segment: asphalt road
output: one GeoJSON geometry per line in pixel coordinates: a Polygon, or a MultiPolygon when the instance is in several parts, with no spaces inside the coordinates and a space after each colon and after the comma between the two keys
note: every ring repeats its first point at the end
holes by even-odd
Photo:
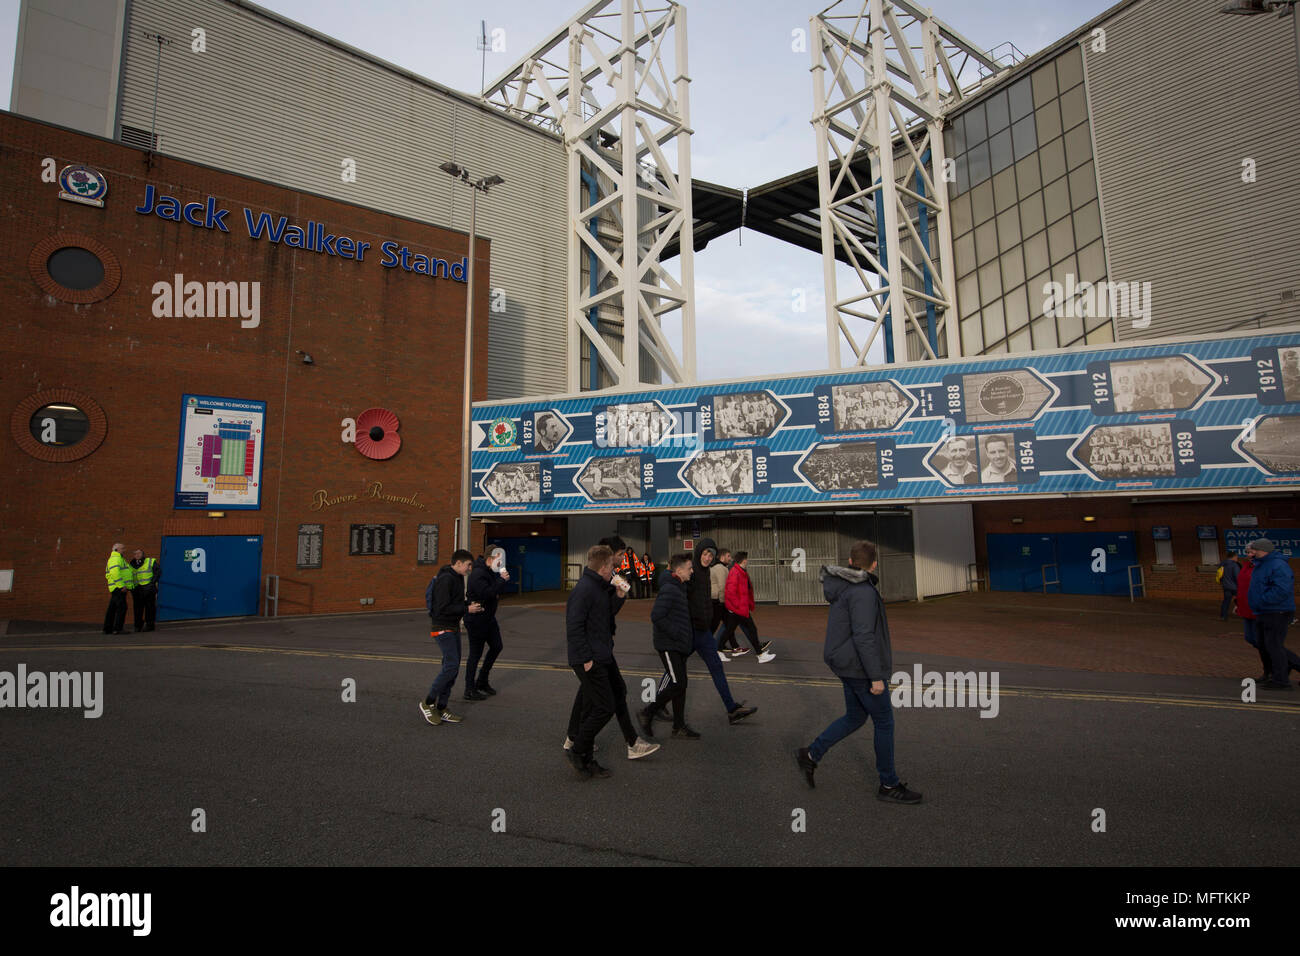
{"type": "MultiPolygon", "coordinates": [[[[688,713],[702,740],[669,740],[650,758],[628,762],[615,722],[597,740],[611,779],[582,781],[570,770],[560,746],[577,681],[564,664],[561,609],[513,607],[500,612],[507,649],[492,676],[500,695],[486,702],[452,701],[465,723],[430,727],[416,709],[439,665],[423,616],[416,613],[180,626],[126,640],[76,634],[10,638],[0,645],[0,671],[103,671],[104,715],[86,720],[79,710],[1,709],[0,863],[7,865],[341,864],[492,865],[568,864],[835,865],[1297,865],[1300,852],[1290,839],[1300,778],[1294,755],[1300,723],[1300,693],[1268,695],[1244,704],[1236,680],[1083,672],[947,658],[926,658],[924,668],[999,672],[999,712],[989,720],[971,708],[907,708],[896,711],[897,764],[903,779],[926,796],[917,808],[877,802],[870,727],[844,741],[825,758],[810,791],[792,756],[842,711],[842,694],[812,643],[777,641],[778,660],[761,666],[751,656],[726,665],[735,695],[760,707],[755,717],[731,727],[702,663],[691,660],[688,713]],[[344,679],[356,681],[356,702],[343,701],[344,679]],[[205,812],[206,832],[192,831],[195,808],[205,812]],[[1099,809],[1105,813],[1105,833],[1093,830],[1099,809]]],[[[619,629],[619,661],[631,687],[657,673],[646,624],[628,621],[619,629]]],[[[897,655],[895,670],[910,670],[917,656],[897,655]]]]}

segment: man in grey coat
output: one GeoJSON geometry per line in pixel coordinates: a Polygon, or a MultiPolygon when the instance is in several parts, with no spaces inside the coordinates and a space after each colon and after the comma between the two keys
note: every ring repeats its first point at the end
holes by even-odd
{"type": "Polygon", "coordinates": [[[857,541],[851,549],[849,567],[822,567],[821,576],[825,596],[830,604],[823,660],[843,683],[846,713],[826,728],[809,747],[797,749],[795,757],[811,788],[815,786],[814,775],[817,765],[831,747],[860,728],[870,716],[873,723],[877,771],[880,779],[878,798],[889,803],[918,804],[923,795],[910,790],[897,776],[894,765],[893,714],[887,685],[892,668],[892,655],[884,606],[876,586],[877,548],[869,541],[857,541]]]}

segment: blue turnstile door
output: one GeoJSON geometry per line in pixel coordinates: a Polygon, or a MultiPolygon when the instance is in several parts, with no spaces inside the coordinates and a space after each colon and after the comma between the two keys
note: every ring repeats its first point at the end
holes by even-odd
{"type": "Polygon", "coordinates": [[[505,550],[507,567],[512,578],[504,592],[508,594],[560,589],[562,579],[561,538],[549,536],[529,536],[525,537],[487,537],[486,544],[489,548],[499,546],[505,550]]]}
{"type": "Polygon", "coordinates": [[[1128,567],[1136,562],[1136,536],[1132,533],[1102,532],[1040,534],[987,534],[987,545],[990,591],[1043,591],[1043,565],[1056,565],[1047,569],[1048,582],[1059,578],[1059,587],[1049,583],[1048,593],[1121,595],[1128,592],[1128,567]]]}
{"type": "Polygon", "coordinates": [[[260,536],[186,536],[164,536],[160,564],[162,573],[158,598],[158,619],[162,621],[257,615],[259,610],[262,540],[260,536]]]}

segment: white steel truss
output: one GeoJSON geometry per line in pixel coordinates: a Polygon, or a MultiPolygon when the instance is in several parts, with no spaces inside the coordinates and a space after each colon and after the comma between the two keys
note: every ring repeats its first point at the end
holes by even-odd
{"type": "Polygon", "coordinates": [[[819,193],[829,359],[831,368],[841,367],[840,336],[852,347],[854,367],[868,365],[868,350],[884,330],[886,353],[892,361],[907,362],[909,330],[923,360],[961,354],[947,189],[952,164],[946,162],[943,129],[946,113],[981,85],[980,67],[987,83],[1005,67],[922,8],[906,0],[838,0],[809,21],[815,103],[812,122],[817,132],[819,193]],[[858,278],[851,290],[838,291],[835,254],[838,246],[858,278]],[[878,247],[869,250],[849,226],[865,216],[876,225],[878,247]],[[852,319],[866,320],[867,326],[855,337],[852,319]]]}
{"type": "Polygon", "coordinates": [[[596,0],[485,89],[483,99],[504,111],[561,133],[568,153],[568,389],[632,386],[644,382],[693,382],[696,378],[689,104],[686,11],[679,3],[657,0],[596,0]],[[680,355],[664,331],[664,318],[681,320],[680,355]],[[677,275],[671,274],[659,257],[670,242],[677,246],[677,275]],[[584,351],[593,371],[586,383],[580,381],[584,351]]]}

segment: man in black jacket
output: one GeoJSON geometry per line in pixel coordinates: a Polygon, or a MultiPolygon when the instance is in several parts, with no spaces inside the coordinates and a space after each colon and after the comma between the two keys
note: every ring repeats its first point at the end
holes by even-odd
{"type": "Polygon", "coordinates": [[[692,652],[694,640],[686,589],[693,572],[693,564],[690,555],[682,553],[671,557],[669,564],[670,573],[665,574],[651,613],[654,647],[660,655],[670,679],[667,689],[656,696],[656,700],[640,713],[640,722],[645,738],[652,738],[654,716],[671,702],[675,702],[672,737],[697,740],[701,735],[685,724],[685,702],[687,682],[686,658],[692,652]]]}
{"type": "Polygon", "coordinates": [[[566,638],[569,662],[580,682],[581,702],[575,700],[574,712],[581,711],[581,720],[567,757],[581,778],[608,777],[610,773],[593,759],[594,739],[613,716],[617,717],[627,745],[629,759],[638,759],[659,750],[659,745],[640,739],[633,727],[626,703],[626,685],[619,671],[613,652],[614,618],[626,599],[627,588],[616,589],[610,582],[614,566],[612,549],[604,545],[597,545],[588,550],[587,567],[571,593],[566,605],[566,638]]]}
{"type": "Polygon", "coordinates": [[[824,594],[830,605],[823,660],[843,683],[847,713],[829,725],[809,747],[796,750],[796,759],[810,787],[814,787],[814,771],[830,747],[860,728],[870,715],[874,726],[874,742],[880,785],[877,796],[882,801],[905,804],[920,804],[922,795],[908,789],[895,773],[893,717],[887,684],[892,670],[892,654],[884,606],[876,586],[877,550],[870,541],[857,541],[851,549],[849,567],[823,567],[821,572],[824,594]]]}
{"type": "MultiPolygon", "coordinates": [[[[713,608],[710,567],[717,555],[718,549],[713,539],[704,536],[697,541],[693,554],[693,572],[688,584],[689,611],[693,630],[693,651],[699,654],[710,674],[727,712],[729,721],[734,724],[756,712],[757,708],[748,706],[744,701],[736,702],[732,696],[718,653],[715,638],[710,628],[713,618],[713,608]]],[[[668,683],[666,674],[659,687],[664,688],[668,683]]]]}
{"type": "Polygon", "coordinates": [[[470,647],[464,693],[464,700],[483,700],[497,692],[489,683],[490,669],[504,647],[496,617],[499,596],[510,579],[505,563],[505,551],[494,547],[487,560],[481,557],[475,563],[469,574],[467,584],[467,597],[482,606],[482,612],[465,616],[465,621],[470,647]],[[481,673],[477,669],[485,644],[488,650],[481,673]]]}
{"type": "Polygon", "coordinates": [[[442,654],[442,669],[435,679],[425,700],[420,702],[421,713],[430,724],[459,723],[463,718],[450,712],[447,707],[452,688],[459,671],[461,648],[459,624],[463,615],[481,612],[482,608],[477,602],[466,603],[465,590],[465,576],[473,563],[473,555],[468,551],[459,548],[452,554],[452,564],[442,568],[430,586],[427,596],[427,605],[431,619],[431,635],[437,642],[442,654]]]}

